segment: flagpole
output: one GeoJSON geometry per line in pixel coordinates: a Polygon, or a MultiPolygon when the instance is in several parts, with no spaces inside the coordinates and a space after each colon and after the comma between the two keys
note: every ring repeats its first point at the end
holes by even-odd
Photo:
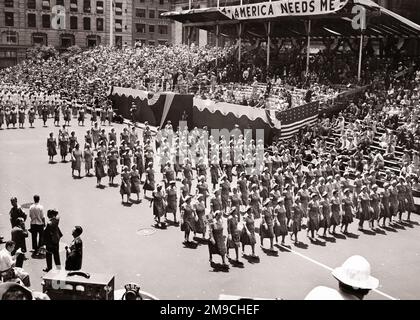
{"type": "Polygon", "coordinates": [[[114,46],[114,36],[113,17],[113,0],[109,0],[110,4],[110,28],[109,32],[110,36],[110,43],[109,41],[110,47],[112,47],[114,46]]]}
{"type": "Polygon", "coordinates": [[[308,30],[307,47],[307,51],[306,68],[306,76],[308,76],[309,72],[310,54],[310,50],[311,40],[310,36],[311,32],[311,20],[309,20],[308,23],[308,30]]]}
{"type": "Polygon", "coordinates": [[[362,60],[363,52],[363,32],[361,29],[360,40],[359,56],[358,69],[358,81],[360,84],[361,78],[362,60]]]}

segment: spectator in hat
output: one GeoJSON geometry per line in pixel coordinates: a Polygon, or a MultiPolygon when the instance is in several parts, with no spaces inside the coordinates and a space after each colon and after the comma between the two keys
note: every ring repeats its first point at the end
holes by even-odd
{"type": "Polygon", "coordinates": [[[73,240],[70,247],[65,246],[66,254],[65,270],[72,271],[76,271],[82,269],[83,251],[83,243],[80,237],[83,232],[82,226],[75,226],[72,232],[73,240]]]}
{"type": "Polygon", "coordinates": [[[371,267],[368,261],[363,256],[356,255],[349,258],[339,267],[335,268],[332,272],[333,277],[338,281],[338,290],[336,290],[322,286],[314,288],[305,298],[305,300],[363,300],[368,295],[370,291],[376,289],[379,285],[379,280],[371,275],[371,267]]]}
{"type": "Polygon", "coordinates": [[[13,257],[19,249],[23,253],[16,256],[16,267],[20,267],[21,269],[23,266],[23,261],[25,260],[25,256],[24,254],[26,251],[26,239],[28,236],[28,232],[25,227],[25,223],[23,219],[18,217],[17,221],[17,225],[11,229],[11,240],[16,243],[15,244],[15,248],[11,254],[12,254],[13,257]]]}
{"type": "Polygon", "coordinates": [[[23,212],[22,208],[18,205],[18,202],[16,197],[12,197],[10,200],[12,207],[9,213],[11,225],[12,228],[18,225],[18,218],[22,218],[25,222],[27,218],[27,215],[23,212]]]}
{"type": "Polygon", "coordinates": [[[63,235],[59,227],[59,219],[57,210],[51,209],[53,210],[48,210],[47,215],[49,221],[44,231],[44,244],[46,248],[46,261],[47,267],[42,271],[49,272],[52,268],[52,260],[54,257],[54,262],[58,270],[61,266],[59,250],[59,242],[63,235]]]}

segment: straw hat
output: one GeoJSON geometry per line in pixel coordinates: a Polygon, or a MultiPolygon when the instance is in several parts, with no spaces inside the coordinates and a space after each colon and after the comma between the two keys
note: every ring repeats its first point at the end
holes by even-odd
{"type": "Polygon", "coordinates": [[[347,259],[343,264],[343,265],[337,268],[332,271],[332,275],[338,280],[347,285],[351,286],[355,288],[366,289],[370,290],[375,289],[379,286],[379,280],[371,276],[371,268],[369,263],[366,259],[359,255],[355,255],[347,259]]]}

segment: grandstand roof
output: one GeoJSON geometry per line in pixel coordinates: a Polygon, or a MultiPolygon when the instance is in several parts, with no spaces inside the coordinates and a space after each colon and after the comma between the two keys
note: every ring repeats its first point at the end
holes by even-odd
{"type": "Polygon", "coordinates": [[[236,25],[242,22],[244,27],[243,37],[259,38],[266,38],[266,32],[265,23],[271,21],[271,36],[281,38],[292,38],[307,37],[305,23],[309,18],[312,22],[311,31],[311,37],[315,38],[336,37],[359,37],[360,31],[352,27],[352,19],[354,16],[352,9],[354,5],[361,5],[366,8],[367,20],[367,24],[365,35],[372,37],[382,38],[392,36],[403,38],[416,38],[420,37],[420,25],[413,22],[381,6],[370,0],[348,0],[347,4],[339,10],[327,14],[307,15],[298,15],[242,20],[238,20],[230,16],[223,12],[223,7],[204,8],[162,13],[161,17],[169,18],[182,23],[186,26],[194,26],[214,33],[216,24],[221,25],[221,35],[233,37],[237,37],[236,25]]]}

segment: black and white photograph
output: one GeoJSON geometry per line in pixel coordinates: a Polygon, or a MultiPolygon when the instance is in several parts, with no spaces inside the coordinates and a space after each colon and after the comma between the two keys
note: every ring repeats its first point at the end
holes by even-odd
{"type": "Polygon", "coordinates": [[[420,300],[420,23],[420,0],[1,0],[0,5],[0,300],[159,300],[156,315],[180,315],[185,318],[224,315],[257,315],[265,310],[262,301],[329,300],[420,300]],[[204,306],[188,305],[188,301],[211,301],[204,306]]]}

